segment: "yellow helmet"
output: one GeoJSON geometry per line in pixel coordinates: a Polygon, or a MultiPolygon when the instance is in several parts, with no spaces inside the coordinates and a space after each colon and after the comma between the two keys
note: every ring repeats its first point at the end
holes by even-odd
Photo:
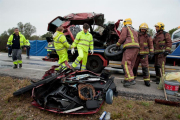
{"type": "Polygon", "coordinates": [[[125,19],[123,23],[124,25],[124,26],[128,24],[131,25],[132,25],[132,21],[131,18],[126,18],[128,19],[125,19]]]}
{"type": "Polygon", "coordinates": [[[146,23],[142,23],[139,27],[139,32],[140,30],[140,29],[144,29],[148,30],[148,25],[146,23]]]}
{"type": "Polygon", "coordinates": [[[164,30],[164,26],[165,27],[164,23],[160,22],[159,21],[156,25],[155,23],[155,27],[158,26],[160,30],[164,30]]]}
{"type": "Polygon", "coordinates": [[[178,29],[180,29],[180,26],[178,26],[178,29]]]}

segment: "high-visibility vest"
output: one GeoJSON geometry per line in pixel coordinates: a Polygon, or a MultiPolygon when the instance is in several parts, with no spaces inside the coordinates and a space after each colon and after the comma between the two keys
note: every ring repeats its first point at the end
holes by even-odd
{"type": "Polygon", "coordinates": [[[76,36],[75,41],[73,43],[73,47],[77,47],[78,48],[83,49],[83,51],[88,52],[89,48],[91,49],[89,50],[93,50],[94,48],[94,44],[92,35],[88,32],[85,34],[84,31],[79,32],[76,36]]]}

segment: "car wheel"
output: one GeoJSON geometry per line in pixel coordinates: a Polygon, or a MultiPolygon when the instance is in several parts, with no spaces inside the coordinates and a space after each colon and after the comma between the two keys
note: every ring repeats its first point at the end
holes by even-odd
{"type": "Polygon", "coordinates": [[[121,45],[118,50],[116,47],[116,44],[114,44],[109,46],[105,49],[104,53],[105,57],[109,60],[121,60],[122,58],[123,50],[123,46],[121,45]]]}
{"type": "Polygon", "coordinates": [[[107,93],[106,91],[106,103],[108,104],[112,104],[113,102],[113,91],[111,89],[108,89],[107,93]]]}
{"type": "Polygon", "coordinates": [[[90,56],[89,55],[88,59],[86,67],[88,68],[86,69],[96,73],[101,72],[103,68],[103,62],[100,57],[96,56],[92,56],[94,55],[90,56]]]}

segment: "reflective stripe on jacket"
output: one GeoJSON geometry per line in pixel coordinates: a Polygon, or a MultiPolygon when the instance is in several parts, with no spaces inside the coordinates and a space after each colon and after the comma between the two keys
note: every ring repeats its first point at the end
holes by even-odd
{"type": "Polygon", "coordinates": [[[54,46],[56,50],[56,51],[60,51],[67,52],[67,49],[71,49],[72,47],[68,42],[66,39],[65,35],[61,32],[57,31],[56,32],[53,37],[54,42],[54,46]]]}
{"type": "MultiPolygon", "coordinates": [[[[26,37],[25,39],[24,35],[22,35],[19,31],[20,43],[20,47],[24,47],[26,44],[26,37]]],[[[13,35],[12,33],[8,39],[7,46],[12,46],[13,42],[13,40],[14,32],[13,35]]]]}
{"type": "Polygon", "coordinates": [[[142,55],[146,55],[150,53],[150,54],[154,53],[153,41],[151,37],[150,35],[149,37],[149,35],[145,33],[146,34],[143,34],[139,32],[138,36],[139,46],[140,44],[140,49],[139,54],[142,55]]]}
{"type": "Polygon", "coordinates": [[[30,46],[30,43],[28,39],[26,41],[26,46],[30,46]]]}
{"type": "MultiPolygon", "coordinates": [[[[48,48],[50,48],[54,46],[52,44],[48,44],[48,48]]],[[[53,51],[51,49],[47,49],[47,51],[53,51]]]]}
{"type": "Polygon", "coordinates": [[[138,37],[138,32],[137,32],[130,26],[124,26],[121,31],[120,38],[118,42],[118,43],[123,44],[123,47],[124,49],[129,48],[139,48],[138,37]]]}
{"type": "Polygon", "coordinates": [[[157,33],[156,34],[153,40],[154,46],[154,52],[155,54],[162,53],[166,51],[171,52],[172,42],[171,38],[169,33],[166,33],[165,31],[161,31],[157,33]]]}
{"type": "Polygon", "coordinates": [[[91,49],[89,50],[93,50],[94,48],[94,44],[92,35],[88,32],[85,34],[84,31],[79,32],[76,36],[76,38],[74,42],[73,43],[73,47],[77,47],[78,48],[83,49],[83,51],[88,52],[89,48],[91,49]]]}

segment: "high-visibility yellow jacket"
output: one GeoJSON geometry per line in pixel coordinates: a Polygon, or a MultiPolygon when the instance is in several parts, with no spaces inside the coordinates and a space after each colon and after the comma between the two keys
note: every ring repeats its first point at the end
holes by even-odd
{"type": "Polygon", "coordinates": [[[67,53],[67,49],[69,48],[70,50],[72,47],[67,41],[65,36],[62,32],[56,31],[56,32],[53,37],[54,42],[54,46],[57,52],[58,51],[59,51],[63,53],[67,53]]]}
{"type": "MultiPolygon", "coordinates": [[[[53,47],[53,45],[52,44],[48,44],[48,48],[53,47]]],[[[51,49],[47,49],[47,51],[53,51],[51,49]]]]}
{"type": "Polygon", "coordinates": [[[79,32],[76,36],[76,38],[74,42],[73,43],[73,47],[77,47],[79,49],[83,49],[83,51],[88,52],[89,48],[91,49],[89,50],[93,50],[94,48],[94,44],[92,35],[88,32],[85,34],[84,31],[79,32]]]}
{"type": "Polygon", "coordinates": [[[26,46],[30,46],[30,43],[28,39],[26,41],[26,46]]]}
{"type": "MultiPolygon", "coordinates": [[[[22,35],[19,31],[20,43],[20,47],[24,47],[26,44],[26,37],[25,39],[24,35],[22,35]]],[[[14,34],[15,33],[11,34],[9,38],[8,39],[7,45],[10,46],[12,46],[13,42],[12,43],[14,34]]]]}

